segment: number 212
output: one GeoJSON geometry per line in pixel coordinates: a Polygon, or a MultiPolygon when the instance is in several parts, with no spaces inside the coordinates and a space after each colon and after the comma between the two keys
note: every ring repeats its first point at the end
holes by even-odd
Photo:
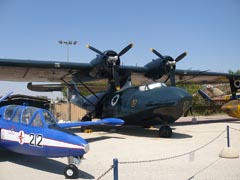
{"type": "Polygon", "coordinates": [[[43,138],[44,137],[40,134],[29,134],[30,138],[30,140],[29,144],[32,146],[42,147],[41,143],[43,138]]]}

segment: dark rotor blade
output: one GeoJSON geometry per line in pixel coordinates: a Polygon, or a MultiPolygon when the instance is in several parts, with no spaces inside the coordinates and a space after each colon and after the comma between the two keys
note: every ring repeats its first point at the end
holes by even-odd
{"type": "Polygon", "coordinates": [[[171,86],[175,86],[175,75],[174,70],[172,67],[170,70],[170,80],[171,86]]]}
{"type": "Polygon", "coordinates": [[[184,58],[187,54],[187,52],[185,52],[183,53],[176,58],[175,61],[177,62],[184,58]]]}
{"type": "Polygon", "coordinates": [[[124,54],[133,47],[133,44],[132,43],[130,44],[120,51],[118,54],[119,57],[123,55],[124,54]]]}
{"type": "Polygon", "coordinates": [[[169,80],[170,76],[168,74],[168,76],[164,82],[165,83],[169,80]]]}
{"type": "Polygon", "coordinates": [[[117,68],[116,64],[115,67],[114,65],[112,69],[113,77],[114,81],[116,90],[120,90],[120,84],[119,75],[116,68],[117,68]]]}
{"type": "Polygon", "coordinates": [[[159,52],[152,48],[150,50],[156,55],[159,57],[159,58],[164,59],[164,58],[159,52]]]}
{"type": "Polygon", "coordinates": [[[86,45],[87,48],[95,52],[100,55],[105,56],[106,56],[104,53],[97,49],[89,45],[86,45]]]}

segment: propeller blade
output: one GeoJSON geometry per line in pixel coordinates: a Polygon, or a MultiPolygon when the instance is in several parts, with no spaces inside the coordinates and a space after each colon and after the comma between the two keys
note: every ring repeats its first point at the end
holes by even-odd
{"type": "Polygon", "coordinates": [[[159,58],[164,59],[164,58],[159,52],[152,48],[150,50],[156,55],[159,57],[159,58]]]}
{"type": "Polygon", "coordinates": [[[175,77],[174,70],[172,67],[170,70],[170,80],[171,86],[175,86],[175,77]]]}
{"type": "Polygon", "coordinates": [[[187,52],[185,52],[183,53],[176,58],[175,61],[177,62],[184,58],[187,54],[187,52]]]}
{"type": "Polygon", "coordinates": [[[168,76],[164,82],[165,83],[167,83],[168,79],[169,81],[170,76],[168,74],[168,76]]]}
{"type": "Polygon", "coordinates": [[[115,83],[115,87],[117,91],[120,90],[120,84],[119,75],[116,68],[117,68],[116,64],[115,66],[113,66],[112,70],[114,82],[115,83]]]}
{"type": "Polygon", "coordinates": [[[104,53],[97,49],[89,45],[86,45],[87,48],[95,52],[100,55],[105,56],[106,56],[104,53]]]}
{"type": "Polygon", "coordinates": [[[120,51],[118,54],[119,57],[126,53],[128,51],[133,47],[133,44],[132,43],[130,44],[120,51]]]}

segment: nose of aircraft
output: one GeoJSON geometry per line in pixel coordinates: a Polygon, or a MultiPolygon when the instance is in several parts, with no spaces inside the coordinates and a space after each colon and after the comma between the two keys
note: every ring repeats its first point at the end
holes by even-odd
{"type": "Polygon", "coordinates": [[[74,134],[65,134],[63,141],[65,141],[63,145],[64,145],[62,149],[64,155],[65,152],[65,156],[80,156],[88,152],[89,150],[89,144],[81,137],[74,134]]]}
{"type": "Polygon", "coordinates": [[[85,153],[88,153],[90,149],[88,142],[87,144],[84,144],[84,149],[85,153]]]}
{"type": "Polygon", "coordinates": [[[182,104],[182,108],[183,112],[186,112],[191,107],[192,103],[192,95],[190,94],[185,90],[181,88],[173,87],[169,87],[167,91],[167,97],[168,101],[173,102],[174,102],[176,106],[180,104],[181,106],[182,104]]]}
{"type": "Polygon", "coordinates": [[[232,105],[224,104],[221,108],[222,111],[226,112],[226,113],[231,111],[234,110],[233,106],[232,105]]]}
{"type": "Polygon", "coordinates": [[[240,118],[240,104],[238,100],[234,100],[232,101],[231,101],[225,104],[221,107],[221,110],[228,114],[230,116],[236,118],[240,118]]]}
{"type": "Polygon", "coordinates": [[[186,90],[179,88],[177,88],[177,92],[176,93],[179,99],[179,102],[182,103],[183,107],[182,105],[183,114],[184,113],[189,110],[192,105],[192,95],[187,92],[186,90]]]}
{"type": "Polygon", "coordinates": [[[154,113],[159,113],[161,117],[163,120],[169,122],[167,123],[172,123],[175,121],[190,109],[192,104],[192,96],[185,90],[181,88],[173,87],[166,87],[164,88],[156,89],[155,93],[153,94],[151,99],[149,98],[152,104],[148,103],[152,106],[159,107],[154,110],[154,113]]]}
{"type": "Polygon", "coordinates": [[[80,150],[81,149],[85,152],[83,153],[88,153],[90,148],[88,142],[86,142],[86,140],[79,136],[75,136],[77,137],[77,142],[76,142],[78,145],[80,150]]]}
{"type": "Polygon", "coordinates": [[[166,114],[167,117],[168,115],[168,119],[172,119],[176,120],[177,119],[190,109],[190,108],[192,104],[192,95],[190,94],[185,90],[181,88],[173,87],[168,87],[164,88],[156,89],[156,91],[152,94],[151,95],[152,98],[149,98],[149,102],[152,102],[146,105],[157,106],[161,109],[161,115],[166,114]]]}

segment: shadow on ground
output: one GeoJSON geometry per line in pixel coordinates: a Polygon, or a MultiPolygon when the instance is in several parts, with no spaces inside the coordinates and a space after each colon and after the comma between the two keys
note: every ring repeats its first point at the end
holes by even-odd
{"type": "MultiPolygon", "coordinates": [[[[0,162],[9,161],[9,162],[23,166],[24,166],[38,170],[55,174],[58,174],[64,176],[64,170],[67,165],[68,164],[65,164],[56,160],[43,157],[39,157],[23,155],[0,149],[0,162]]],[[[86,172],[79,170],[79,178],[86,179],[94,179],[94,176],[86,172]]]]}
{"type": "MultiPolygon", "coordinates": [[[[107,134],[104,135],[111,135],[112,133],[125,135],[132,136],[140,137],[153,138],[160,138],[158,135],[158,128],[145,128],[137,126],[123,126],[119,127],[103,127],[105,128],[99,127],[92,127],[93,131],[103,131],[107,134]]],[[[175,128],[172,128],[173,132],[172,139],[179,139],[192,138],[192,136],[186,134],[178,133],[174,132],[175,128]]],[[[114,138],[116,138],[115,136],[114,138]]]]}

